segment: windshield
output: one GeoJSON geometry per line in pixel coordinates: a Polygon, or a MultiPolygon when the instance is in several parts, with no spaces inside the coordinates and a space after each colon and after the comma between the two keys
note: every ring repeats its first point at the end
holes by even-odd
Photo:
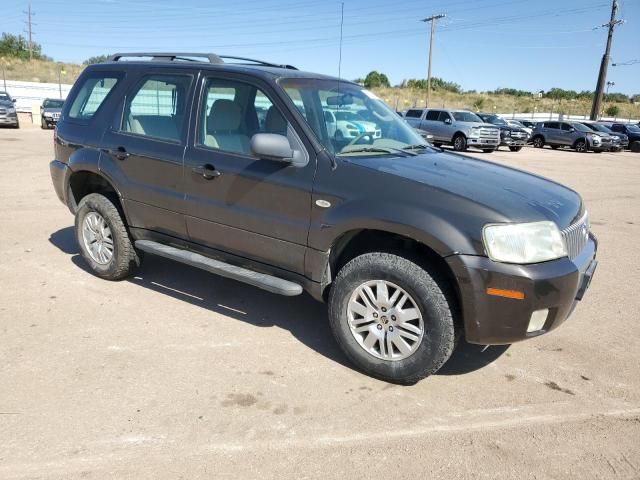
{"type": "Polygon", "coordinates": [[[497,115],[486,115],[482,117],[486,122],[496,125],[508,125],[506,121],[497,115]]]}
{"type": "Polygon", "coordinates": [[[328,151],[338,156],[355,155],[375,156],[402,153],[402,149],[425,144],[425,140],[410,126],[381,100],[371,92],[357,85],[330,79],[287,78],[279,80],[279,84],[284,90],[302,115],[319,140],[328,151]]]}
{"type": "Polygon", "coordinates": [[[607,127],[603,125],[597,124],[589,124],[588,126],[593,129],[600,132],[608,133],[612,133],[612,131],[607,127]]]}
{"type": "Polygon", "coordinates": [[[46,99],[43,103],[43,107],[46,108],[62,108],[64,101],[62,100],[50,99],[46,99]]]}
{"type": "Polygon", "coordinates": [[[627,129],[630,131],[635,133],[640,132],[640,127],[639,127],[636,125],[627,125],[627,129]]]}
{"type": "Polygon", "coordinates": [[[486,123],[482,119],[475,114],[471,112],[463,111],[459,111],[457,112],[453,112],[453,116],[456,121],[465,122],[469,122],[486,123]]]}
{"type": "Polygon", "coordinates": [[[575,128],[577,130],[583,132],[592,132],[592,129],[589,128],[582,124],[578,123],[574,123],[570,125],[575,128]]]}
{"type": "Polygon", "coordinates": [[[0,101],[10,101],[10,98],[5,94],[0,94],[0,101]]]}

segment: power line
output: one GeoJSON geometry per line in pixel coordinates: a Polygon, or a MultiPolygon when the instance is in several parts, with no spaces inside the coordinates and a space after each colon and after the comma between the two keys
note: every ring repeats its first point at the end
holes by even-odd
{"type": "Polygon", "coordinates": [[[617,0],[612,0],[611,16],[610,21],[601,27],[608,27],[608,33],[605,51],[601,63],[594,97],[590,117],[591,120],[597,120],[600,113],[605,85],[612,41],[615,27],[623,22],[622,20],[616,19],[618,4],[617,0]]]}

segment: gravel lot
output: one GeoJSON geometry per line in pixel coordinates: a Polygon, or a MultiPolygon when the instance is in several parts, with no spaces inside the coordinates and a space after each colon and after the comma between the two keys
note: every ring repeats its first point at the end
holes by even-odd
{"type": "Polygon", "coordinates": [[[325,307],[307,296],[285,298],[149,255],[136,278],[113,284],[91,276],[80,258],[72,230],[73,218],[53,192],[47,166],[52,153],[52,132],[31,128],[0,130],[0,452],[0,479],[63,479],[330,478],[479,478],[530,479],[640,478],[640,249],[640,153],[584,154],[527,148],[519,153],[472,154],[532,171],[570,185],[584,195],[600,245],[600,264],[589,293],[568,322],[549,335],[505,348],[463,345],[439,374],[411,387],[393,386],[367,377],[353,370],[335,345],[329,331],[325,307]]]}

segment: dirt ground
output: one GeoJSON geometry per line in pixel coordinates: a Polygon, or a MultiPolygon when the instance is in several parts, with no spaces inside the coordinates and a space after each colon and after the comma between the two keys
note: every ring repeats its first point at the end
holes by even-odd
{"type": "Polygon", "coordinates": [[[393,386],[370,378],[354,370],[335,345],[328,328],[325,306],[307,296],[285,298],[149,255],[136,277],[119,283],[106,282],[91,275],[80,258],[72,230],[73,218],[54,194],[47,167],[52,155],[52,131],[0,129],[0,478],[5,479],[395,478],[580,479],[595,478],[640,479],[640,235],[640,154],[584,154],[527,148],[520,153],[500,152],[476,155],[532,171],[570,185],[584,196],[600,246],[600,264],[588,294],[569,321],[553,333],[505,348],[462,345],[440,373],[410,387],[393,386]]]}

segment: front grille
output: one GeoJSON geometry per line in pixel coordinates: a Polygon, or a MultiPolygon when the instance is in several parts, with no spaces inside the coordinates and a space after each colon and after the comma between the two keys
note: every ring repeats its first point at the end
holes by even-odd
{"type": "Polygon", "coordinates": [[[587,211],[577,222],[561,231],[567,247],[567,252],[570,259],[575,259],[585,247],[589,238],[590,225],[587,211]]]}
{"type": "Polygon", "coordinates": [[[611,143],[611,138],[603,137],[601,141],[603,142],[601,143],[611,143]]]}
{"type": "Polygon", "coordinates": [[[492,128],[482,127],[479,132],[480,138],[484,139],[488,139],[499,140],[500,136],[499,129],[495,128],[492,128]]]}
{"type": "Polygon", "coordinates": [[[0,108],[0,115],[6,115],[6,109],[2,108],[0,108]]]}

